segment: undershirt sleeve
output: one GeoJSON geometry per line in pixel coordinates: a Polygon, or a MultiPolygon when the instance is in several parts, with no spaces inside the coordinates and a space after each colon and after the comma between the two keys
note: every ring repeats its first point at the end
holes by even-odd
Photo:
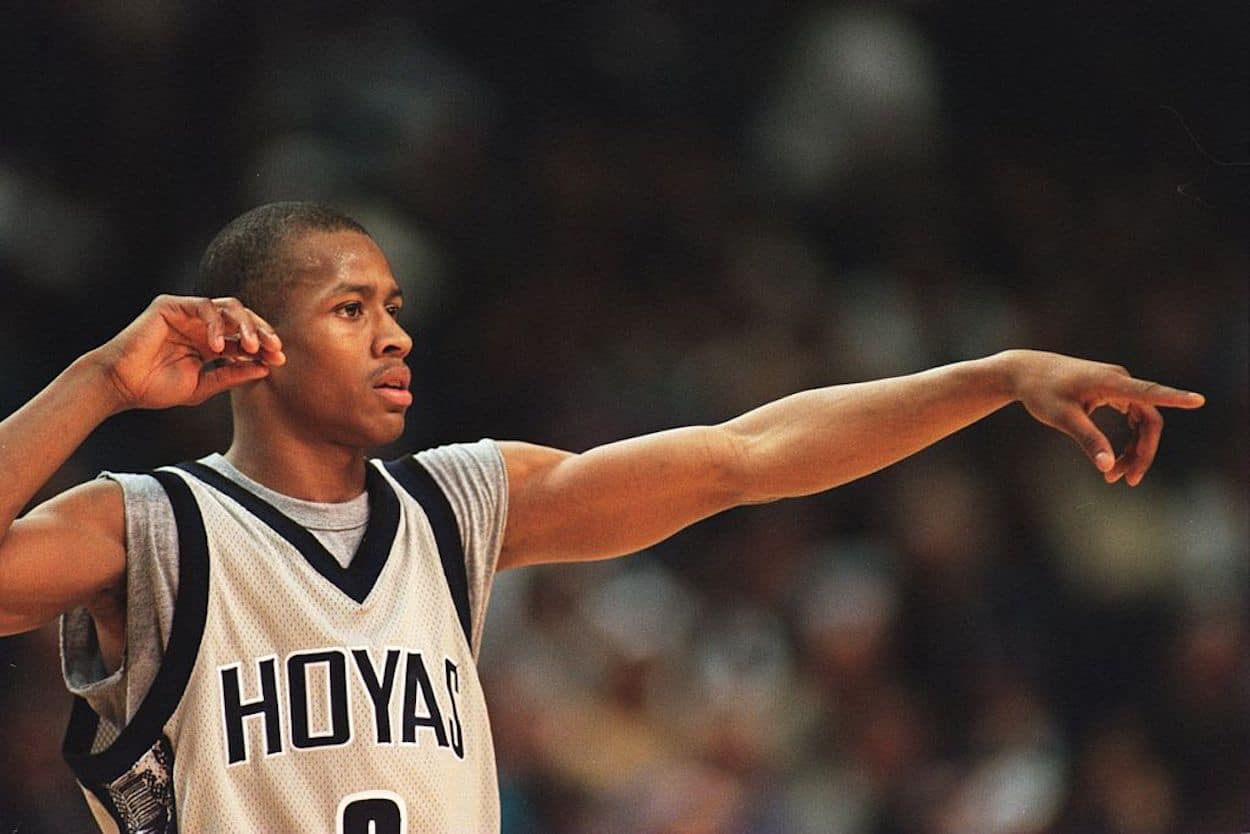
{"type": "Polygon", "coordinates": [[[67,688],[74,694],[84,698],[101,717],[117,727],[126,726],[146,695],[159,668],[169,636],[178,584],[178,541],[176,524],[168,497],[156,479],[146,475],[104,472],[100,475],[119,483],[123,489],[126,533],[126,645],[120,668],[109,673],[100,654],[94,623],[84,606],[67,611],[61,618],[61,650],[63,674],[67,688]]]}
{"type": "Polygon", "coordinates": [[[494,440],[484,439],[477,442],[443,446],[417,453],[416,457],[431,474],[445,494],[456,516],[465,554],[471,616],[471,649],[475,658],[479,653],[490,592],[497,566],[506,522],[508,494],[506,471],[501,451],[494,440]]]}

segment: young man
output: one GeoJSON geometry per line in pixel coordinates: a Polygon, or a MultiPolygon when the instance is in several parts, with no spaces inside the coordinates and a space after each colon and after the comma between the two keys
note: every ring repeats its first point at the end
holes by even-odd
{"type": "Polygon", "coordinates": [[[113,340],[81,357],[0,428],[0,634],[33,630],[61,614],[65,676],[77,699],[65,750],[100,825],[108,831],[491,831],[499,828],[493,747],[474,664],[492,577],[497,570],[539,563],[599,559],[635,552],[728,507],[820,492],[881,469],[1017,400],[1040,422],[1073,436],[1108,482],[1139,483],[1156,454],[1162,423],[1157,407],[1197,408],[1203,397],[1134,378],[1122,367],[1017,349],[902,377],[800,392],[715,426],[691,426],[617,442],[578,454],[517,442],[460,443],[383,464],[365,451],[399,438],[412,399],[405,359],[413,343],[395,319],[403,299],[384,256],[362,227],[330,208],[302,202],[263,205],[235,220],[210,244],[200,268],[207,298],[159,297],[113,340]],[[230,388],[235,432],[228,452],[144,475],[110,474],[67,491],[17,519],[21,509],[102,420],[125,409],[195,404],[230,388]],[[1088,415],[1103,404],[1125,413],[1134,435],[1118,458],[1088,415]]]}

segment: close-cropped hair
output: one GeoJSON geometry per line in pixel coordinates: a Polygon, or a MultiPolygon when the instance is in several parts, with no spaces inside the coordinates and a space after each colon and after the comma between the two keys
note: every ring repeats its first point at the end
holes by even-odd
{"type": "Polygon", "coordinates": [[[289,201],[264,204],[237,217],[225,226],[208,245],[199,264],[196,293],[211,298],[233,296],[271,323],[280,318],[290,273],[286,256],[289,243],[308,232],[354,231],[368,236],[366,229],[356,220],[332,207],[317,202],[289,201]]]}

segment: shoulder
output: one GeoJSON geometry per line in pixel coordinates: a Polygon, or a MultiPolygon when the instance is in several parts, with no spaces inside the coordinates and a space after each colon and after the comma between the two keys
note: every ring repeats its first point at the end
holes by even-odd
{"type": "Polygon", "coordinates": [[[122,484],[110,479],[98,478],[75,486],[51,498],[34,508],[25,518],[30,521],[43,520],[90,527],[97,530],[115,532],[120,540],[124,534],[125,520],[125,500],[122,484]]]}
{"type": "Polygon", "coordinates": [[[414,457],[429,468],[469,468],[494,470],[502,468],[504,460],[500,444],[492,439],[484,438],[475,442],[454,443],[435,447],[414,453],[414,457]]]}
{"type": "Polygon", "coordinates": [[[490,438],[470,443],[454,443],[420,451],[412,455],[435,479],[445,492],[478,491],[494,492],[507,490],[508,480],[504,456],[498,443],[490,438]]]}
{"type": "Polygon", "coordinates": [[[577,457],[575,453],[561,449],[520,441],[504,441],[498,445],[499,453],[506,470],[509,483],[513,489],[527,485],[533,480],[545,474],[558,464],[566,460],[577,457]]]}
{"type": "Polygon", "coordinates": [[[462,534],[471,539],[474,529],[483,535],[477,537],[493,540],[494,534],[500,530],[507,510],[509,482],[503,456],[498,443],[490,438],[470,443],[455,443],[421,451],[411,455],[430,476],[451,505],[462,527],[462,534]]]}

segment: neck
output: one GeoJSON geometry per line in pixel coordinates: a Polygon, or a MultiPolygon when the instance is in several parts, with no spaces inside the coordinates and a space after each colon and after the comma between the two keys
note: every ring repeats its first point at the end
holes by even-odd
{"type": "Polygon", "coordinates": [[[241,472],[260,484],[290,497],[317,502],[343,502],[358,497],[365,489],[366,460],[364,450],[299,435],[287,426],[266,429],[253,425],[236,410],[234,439],[224,457],[241,472]]]}

